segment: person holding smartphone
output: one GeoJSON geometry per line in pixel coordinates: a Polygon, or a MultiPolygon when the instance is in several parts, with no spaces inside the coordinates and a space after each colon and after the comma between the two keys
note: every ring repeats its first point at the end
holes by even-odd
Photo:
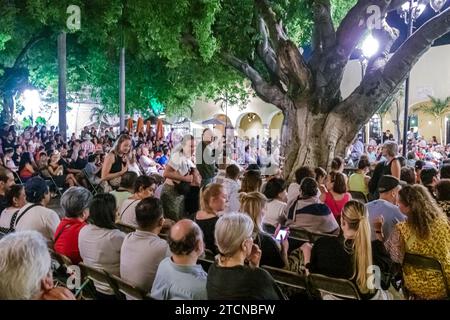
{"type": "Polygon", "coordinates": [[[215,225],[215,238],[220,253],[217,257],[215,263],[209,268],[206,287],[208,300],[234,300],[238,299],[267,300],[281,300],[282,294],[271,275],[263,269],[259,268],[261,260],[262,253],[257,244],[253,243],[253,237],[254,223],[248,215],[240,213],[231,213],[221,216],[215,225]]]}
{"type": "Polygon", "coordinates": [[[262,265],[266,265],[278,268],[283,268],[288,266],[288,251],[289,247],[288,236],[288,232],[282,240],[280,238],[284,232],[283,230],[279,235],[280,227],[279,225],[275,232],[275,238],[270,234],[265,232],[262,227],[262,222],[264,218],[267,199],[261,192],[252,192],[248,193],[241,193],[240,198],[241,205],[240,212],[244,212],[251,218],[254,224],[253,236],[255,241],[261,249],[262,253],[261,262],[262,265]],[[280,240],[280,241],[274,240],[277,236],[280,240]]]}

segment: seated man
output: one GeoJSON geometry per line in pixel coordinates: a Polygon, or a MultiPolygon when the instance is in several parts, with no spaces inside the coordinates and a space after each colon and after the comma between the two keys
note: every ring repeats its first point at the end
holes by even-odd
{"type": "Polygon", "coordinates": [[[199,226],[191,220],[184,219],[177,222],[170,231],[168,242],[172,253],[172,257],[165,258],[160,264],[154,281],[151,293],[152,297],[159,300],[173,300],[177,299],[188,300],[207,300],[206,287],[206,283],[207,275],[201,265],[197,265],[197,260],[204,252],[203,234],[199,226]]]}
{"type": "Polygon", "coordinates": [[[140,201],[136,207],[136,218],[138,229],[134,232],[128,234],[123,242],[120,257],[120,277],[131,284],[140,288],[145,291],[149,291],[152,287],[155,276],[160,262],[165,258],[170,256],[170,250],[167,242],[158,236],[164,224],[164,220],[162,206],[160,200],[152,197],[148,197],[140,201]]]}
{"type": "Polygon", "coordinates": [[[36,231],[23,231],[13,233],[6,236],[0,240],[0,300],[75,300],[74,296],[68,289],[60,287],[54,288],[51,266],[51,260],[47,245],[46,240],[41,234],[36,231]]]}

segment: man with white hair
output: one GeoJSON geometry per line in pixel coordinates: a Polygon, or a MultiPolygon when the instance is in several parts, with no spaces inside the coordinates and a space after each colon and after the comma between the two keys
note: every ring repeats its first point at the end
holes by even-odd
{"type": "Polygon", "coordinates": [[[36,231],[23,231],[9,234],[0,240],[0,300],[75,300],[74,296],[68,289],[60,287],[54,288],[51,266],[51,260],[46,241],[42,235],[36,231]]]}

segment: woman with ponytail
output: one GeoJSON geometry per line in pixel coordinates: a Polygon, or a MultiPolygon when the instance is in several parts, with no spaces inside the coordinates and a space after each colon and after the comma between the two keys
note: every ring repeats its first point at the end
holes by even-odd
{"type": "MultiPolygon", "coordinates": [[[[254,224],[253,236],[254,242],[258,245],[262,252],[261,261],[261,265],[266,265],[280,268],[288,267],[288,251],[289,247],[288,238],[288,234],[279,242],[271,235],[263,231],[262,224],[263,219],[266,212],[265,211],[266,204],[268,200],[262,193],[258,192],[240,193],[240,204],[241,202],[240,212],[245,213],[250,216],[254,224]]],[[[275,235],[279,232],[279,227],[275,230],[275,235]]]]}
{"type": "MultiPolygon", "coordinates": [[[[342,236],[338,237],[323,237],[317,240],[312,247],[310,244],[305,244],[301,247],[304,255],[305,267],[312,273],[322,274],[331,277],[351,280],[355,285],[363,299],[371,299],[378,293],[376,289],[373,289],[371,275],[373,279],[373,274],[370,268],[373,265],[379,265],[382,274],[389,273],[392,263],[382,243],[378,240],[371,243],[371,235],[370,224],[368,218],[368,212],[364,205],[360,202],[352,200],[345,204],[341,217],[342,236]]],[[[389,283],[382,283],[382,288],[387,290],[389,283]]]]}
{"type": "Polygon", "coordinates": [[[218,184],[210,184],[202,190],[200,197],[200,208],[201,210],[196,213],[195,220],[198,225],[202,229],[204,237],[205,248],[217,253],[217,248],[215,244],[214,232],[216,223],[219,218],[218,213],[225,209],[226,201],[227,197],[225,193],[222,185],[218,184]]]}

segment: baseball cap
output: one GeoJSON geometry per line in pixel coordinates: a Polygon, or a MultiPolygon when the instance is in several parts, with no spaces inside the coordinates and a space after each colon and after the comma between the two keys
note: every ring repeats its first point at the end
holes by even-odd
{"type": "Polygon", "coordinates": [[[34,203],[41,201],[44,195],[44,194],[48,192],[48,187],[45,181],[40,177],[33,177],[26,181],[25,185],[25,189],[26,197],[27,201],[34,203]]]}
{"type": "Polygon", "coordinates": [[[407,184],[405,182],[401,181],[395,177],[391,175],[385,175],[380,178],[378,185],[378,192],[381,193],[387,192],[391,190],[400,185],[402,186],[407,184]]]}

